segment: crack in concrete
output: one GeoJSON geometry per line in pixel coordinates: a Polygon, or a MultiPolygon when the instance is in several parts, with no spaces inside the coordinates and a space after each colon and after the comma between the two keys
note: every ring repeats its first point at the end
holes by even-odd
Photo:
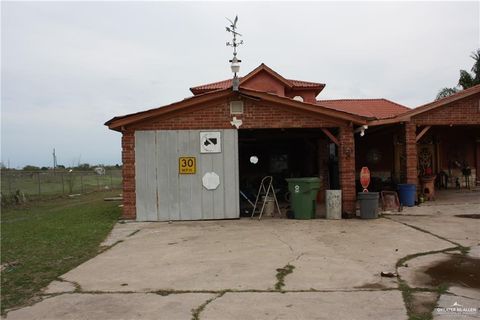
{"type": "Polygon", "coordinates": [[[218,299],[223,296],[226,292],[227,291],[222,291],[215,296],[207,300],[202,304],[196,308],[194,309],[192,309],[192,320],[199,320],[201,312],[205,309],[207,305],[218,299]]]}
{"type": "Polygon", "coordinates": [[[287,246],[290,250],[293,255],[295,252],[295,251],[291,245],[287,242],[282,239],[281,238],[277,233],[273,232],[270,233],[272,234],[281,242],[287,246]]]}
{"type": "Polygon", "coordinates": [[[436,234],[427,230],[421,228],[404,222],[398,221],[389,217],[384,217],[384,218],[397,223],[404,225],[416,230],[433,236],[437,238],[448,242],[462,248],[461,250],[463,253],[466,249],[468,251],[469,247],[465,247],[459,243],[453,241],[449,239],[442,236],[436,234]]]}
{"type": "Polygon", "coordinates": [[[163,296],[167,296],[171,294],[186,294],[190,293],[197,294],[206,294],[204,293],[216,294],[216,296],[208,300],[203,304],[192,310],[192,319],[199,320],[199,315],[207,305],[227,293],[282,293],[280,294],[289,293],[334,293],[339,292],[343,293],[354,292],[369,292],[392,291],[398,291],[398,288],[365,289],[326,289],[324,290],[311,288],[313,289],[301,290],[286,290],[280,291],[268,289],[268,290],[249,289],[241,290],[234,289],[214,290],[167,290],[145,291],[85,291],[63,292],[48,294],[43,294],[42,297],[37,300],[32,300],[30,304],[19,306],[4,311],[7,316],[9,312],[21,309],[61,295],[82,294],[91,294],[95,295],[110,294],[158,294],[163,296]],[[197,318],[193,318],[193,311],[199,311],[197,314],[197,318]],[[202,310],[198,309],[203,306],[202,310]]]}
{"type": "MultiPolygon", "coordinates": [[[[347,289],[313,289],[315,288],[306,289],[284,290],[280,291],[272,289],[233,289],[211,290],[166,290],[144,291],[102,291],[90,290],[92,291],[66,292],[58,293],[47,295],[49,296],[63,294],[96,294],[100,295],[105,294],[157,294],[162,296],[166,296],[176,294],[186,294],[190,293],[197,294],[195,293],[201,294],[208,293],[212,294],[229,293],[306,293],[310,292],[315,293],[325,293],[348,292],[366,292],[389,291],[397,291],[400,289],[391,287],[393,288],[369,288],[347,289]]],[[[423,288],[419,288],[419,291],[436,291],[433,289],[423,288]]]]}
{"type": "Polygon", "coordinates": [[[419,314],[414,309],[414,300],[413,293],[418,292],[437,292],[438,294],[432,304],[435,306],[440,298],[440,296],[446,292],[446,288],[438,287],[434,289],[419,288],[415,287],[410,287],[405,280],[401,279],[397,269],[405,264],[404,263],[417,257],[453,251],[459,251],[463,254],[468,253],[469,248],[449,239],[419,227],[384,216],[384,218],[411,228],[417,231],[425,233],[452,244],[456,246],[445,249],[423,252],[408,255],[398,260],[396,264],[396,271],[398,279],[398,289],[401,291],[407,313],[409,319],[420,319],[425,318],[430,320],[433,316],[433,307],[428,314],[419,314]]]}
{"type": "Polygon", "coordinates": [[[125,241],[123,240],[119,240],[117,241],[111,245],[107,246],[100,246],[98,252],[97,251],[97,256],[107,251],[108,250],[112,249],[113,247],[125,241]]]}
{"type": "Polygon", "coordinates": [[[128,235],[126,236],[129,237],[130,237],[136,234],[142,230],[140,229],[138,229],[132,232],[128,235]]]}

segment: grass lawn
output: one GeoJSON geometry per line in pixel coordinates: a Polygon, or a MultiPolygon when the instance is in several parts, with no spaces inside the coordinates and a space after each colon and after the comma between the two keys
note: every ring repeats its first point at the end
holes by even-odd
{"type": "Polygon", "coordinates": [[[118,195],[118,191],[92,193],[74,198],[61,198],[50,200],[32,202],[20,207],[2,209],[1,222],[1,264],[7,266],[1,273],[1,313],[12,307],[27,304],[32,297],[56,278],[97,254],[100,244],[110,231],[120,215],[119,202],[106,202],[102,199],[107,196],[118,195]]]}

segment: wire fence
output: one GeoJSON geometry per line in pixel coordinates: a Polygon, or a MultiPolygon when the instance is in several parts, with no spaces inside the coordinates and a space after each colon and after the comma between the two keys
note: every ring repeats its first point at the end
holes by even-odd
{"type": "Polygon", "coordinates": [[[32,198],[48,196],[79,194],[96,191],[101,191],[121,188],[122,182],[122,170],[106,170],[105,174],[98,174],[93,171],[55,171],[39,171],[31,172],[12,170],[2,170],[1,175],[1,185],[2,201],[7,197],[12,196],[32,198]]]}

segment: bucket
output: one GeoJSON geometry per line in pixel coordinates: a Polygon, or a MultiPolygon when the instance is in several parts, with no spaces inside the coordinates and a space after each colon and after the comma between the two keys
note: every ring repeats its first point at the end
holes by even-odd
{"type": "Polygon", "coordinates": [[[406,206],[411,207],[415,205],[416,191],[416,185],[414,184],[398,184],[398,190],[399,200],[402,205],[406,206]]]}
{"type": "Polygon", "coordinates": [[[274,213],[275,207],[274,198],[270,196],[267,197],[263,196],[262,198],[265,202],[264,215],[270,217],[272,217],[274,213]]]}
{"type": "Polygon", "coordinates": [[[326,190],[326,219],[341,219],[342,217],[342,191],[340,190],[326,190]]]}
{"type": "Polygon", "coordinates": [[[360,204],[360,217],[363,219],[374,219],[378,217],[378,213],[377,212],[378,208],[379,194],[378,192],[361,192],[357,194],[357,198],[360,204]]]}

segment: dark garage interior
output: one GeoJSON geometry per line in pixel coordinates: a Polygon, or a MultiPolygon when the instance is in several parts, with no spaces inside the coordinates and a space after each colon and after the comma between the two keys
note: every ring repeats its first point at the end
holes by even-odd
{"type": "Polygon", "coordinates": [[[288,209],[288,202],[289,196],[287,178],[310,177],[320,177],[324,171],[329,177],[326,181],[331,181],[330,185],[338,185],[338,161],[336,156],[337,150],[334,144],[324,143],[328,140],[320,129],[241,129],[239,133],[239,166],[240,190],[245,195],[241,197],[241,214],[246,215],[251,214],[250,207],[245,196],[254,202],[262,179],[266,176],[272,176],[277,198],[283,213],[288,209]],[[258,159],[257,163],[252,163],[252,157],[258,159]]]}

